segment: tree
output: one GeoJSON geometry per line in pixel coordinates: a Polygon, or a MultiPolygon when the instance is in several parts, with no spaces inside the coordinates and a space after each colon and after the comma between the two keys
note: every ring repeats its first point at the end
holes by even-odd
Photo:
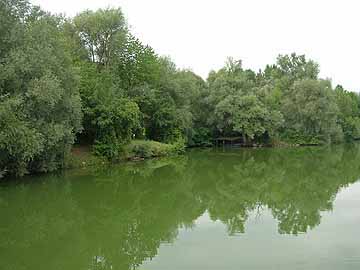
{"type": "Polygon", "coordinates": [[[110,63],[119,45],[125,40],[127,32],[127,28],[124,16],[120,8],[116,9],[100,9],[94,12],[89,10],[83,12],[76,16],[73,21],[78,34],[84,47],[87,49],[89,57],[91,61],[100,65],[108,66],[110,63]]]}
{"type": "Polygon", "coordinates": [[[298,55],[295,53],[288,55],[280,55],[278,56],[275,64],[270,65],[266,65],[264,71],[260,71],[257,73],[255,78],[258,86],[270,86],[281,92],[284,96],[290,89],[295,81],[299,80],[308,79],[317,80],[319,73],[319,64],[312,60],[305,57],[305,55],[298,55]]]}
{"type": "Polygon", "coordinates": [[[119,157],[122,146],[130,141],[134,134],[142,133],[141,128],[141,117],[138,105],[123,95],[123,91],[115,86],[112,74],[109,70],[105,69],[100,71],[97,68],[96,64],[90,62],[81,64],[80,94],[81,94],[84,117],[83,125],[84,131],[80,138],[81,142],[89,144],[94,146],[95,153],[102,155],[110,159],[115,159],[119,157]]]}
{"type": "Polygon", "coordinates": [[[244,70],[241,65],[241,61],[236,61],[229,57],[225,67],[218,71],[210,74],[208,79],[210,91],[209,100],[213,107],[213,113],[210,119],[210,123],[216,127],[217,133],[227,136],[237,136],[242,135],[244,143],[257,137],[265,135],[275,135],[277,131],[282,124],[283,118],[279,110],[277,103],[276,96],[272,94],[273,98],[270,97],[270,90],[264,87],[260,90],[257,84],[256,74],[249,70],[244,70]]]}
{"type": "Polygon", "coordinates": [[[217,127],[221,130],[228,130],[229,133],[236,132],[243,136],[243,142],[247,144],[248,139],[252,140],[257,136],[261,136],[268,132],[273,135],[272,131],[278,129],[282,122],[282,115],[278,112],[270,112],[265,106],[253,93],[249,95],[243,95],[229,96],[218,104],[215,109],[215,114],[218,119],[218,123],[217,127]]]}
{"type": "Polygon", "coordinates": [[[305,55],[297,55],[295,52],[290,55],[279,55],[277,58],[276,64],[272,65],[267,65],[264,71],[263,76],[265,80],[267,80],[277,88],[279,88],[282,92],[286,93],[291,87],[295,81],[305,79],[312,79],[316,80],[318,78],[319,70],[319,65],[312,60],[307,60],[305,55]]]}
{"type": "Polygon", "coordinates": [[[341,141],[343,135],[340,127],[337,123],[338,108],[336,103],[334,94],[329,81],[323,80],[318,80],[306,79],[295,82],[291,90],[291,94],[287,95],[284,101],[283,110],[285,119],[284,136],[298,143],[309,143],[325,143],[341,141]]]}
{"type": "Polygon", "coordinates": [[[279,55],[275,63],[258,72],[243,68],[241,60],[228,58],[223,68],[210,72],[206,82],[190,70],[178,68],[170,58],[160,56],[148,45],[144,44],[129,32],[125,18],[120,8],[110,8],[93,11],[87,10],[72,18],[51,15],[23,0],[2,0],[0,4],[0,163],[0,176],[6,172],[21,175],[27,172],[51,171],[62,166],[76,137],[77,142],[91,145],[96,153],[117,160],[124,146],[133,138],[155,140],[168,143],[185,143],[189,146],[208,145],[215,136],[242,136],[244,142],[276,143],[280,140],[297,144],[316,144],[342,141],[343,137],[349,141],[360,138],[360,96],[347,91],[340,86],[333,90],[329,81],[319,79],[319,64],[302,54],[279,55]]]}
{"type": "Polygon", "coordinates": [[[140,112],[137,104],[127,99],[115,97],[107,101],[101,100],[95,107],[90,109],[89,113],[92,119],[92,123],[96,131],[95,148],[95,152],[110,159],[116,159],[120,157],[121,148],[124,144],[128,143],[135,133],[141,130],[140,121],[140,112]]]}
{"type": "Polygon", "coordinates": [[[360,125],[359,102],[359,95],[355,93],[346,91],[342,86],[338,85],[335,89],[336,102],[338,106],[339,110],[338,118],[338,122],[341,126],[346,140],[349,141],[356,139],[360,137],[360,125]]]}
{"type": "Polygon", "coordinates": [[[117,85],[131,94],[132,89],[141,85],[146,84],[154,86],[158,86],[162,75],[162,64],[159,58],[151,47],[143,45],[139,40],[130,34],[128,34],[123,44],[118,49],[113,60],[112,72],[117,79],[117,85]]]}
{"type": "Polygon", "coordinates": [[[183,132],[187,122],[189,121],[189,111],[182,111],[182,109],[178,107],[173,99],[168,92],[164,92],[158,89],[151,88],[149,85],[143,85],[132,90],[133,97],[132,98],[138,105],[142,113],[143,126],[145,131],[145,137],[149,139],[164,142],[174,142],[183,137],[183,132]]]}
{"type": "Polygon", "coordinates": [[[288,76],[292,81],[303,79],[317,79],[319,72],[319,65],[312,60],[307,60],[305,55],[297,55],[295,52],[290,55],[279,55],[277,59],[277,63],[276,67],[280,72],[281,76],[282,75],[288,76]]]}
{"type": "Polygon", "coordinates": [[[75,134],[81,130],[81,107],[75,72],[71,65],[71,60],[63,42],[64,38],[60,30],[63,21],[61,17],[56,17],[46,14],[37,8],[33,8],[26,1],[6,1],[6,5],[18,30],[10,41],[11,46],[0,50],[6,54],[2,59],[2,75],[0,79],[1,90],[0,95],[0,112],[1,116],[0,127],[0,171],[18,175],[22,175],[28,172],[42,172],[51,171],[63,166],[65,158],[68,154],[75,138],[75,134]]]}

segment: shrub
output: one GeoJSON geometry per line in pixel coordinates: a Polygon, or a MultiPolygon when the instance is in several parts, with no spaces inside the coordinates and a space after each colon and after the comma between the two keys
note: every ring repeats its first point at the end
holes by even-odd
{"type": "Polygon", "coordinates": [[[127,159],[148,158],[166,156],[174,154],[181,153],[185,150],[184,141],[179,140],[173,144],[167,144],[154,141],[134,140],[128,145],[124,147],[124,152],[123,156],[127,159]]]}

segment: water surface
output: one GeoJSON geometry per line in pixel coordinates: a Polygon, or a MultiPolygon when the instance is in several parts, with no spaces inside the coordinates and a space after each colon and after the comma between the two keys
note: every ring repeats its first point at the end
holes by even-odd
{"type": "Polygon", "coordinates": [[[95,168],[70,171],[61,174],[28,177],[20,181],[0,183],[0,269],[59,270],[128,269],[151,270],[266,269],[360,269],[360,166],[360,151],[359,144],[326,148],[271,149],[210,149],[190,151],[184,156],[116,166],[109,168],[95,168]]]}

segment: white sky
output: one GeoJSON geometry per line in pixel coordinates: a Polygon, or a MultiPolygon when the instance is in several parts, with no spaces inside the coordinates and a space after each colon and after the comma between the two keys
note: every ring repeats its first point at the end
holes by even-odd
{"type": "Polygon", "coordinates": [[[360,54],[360,1],[355,0],[214,0],[35,0],[30,1],[51,12],[62,13],[72,16],[85,9],[93,9],[109,7],[121,7],[126,16],[133,33],[145,43],[153,47],[158,54],[170,56],[180,68],[188,68],[205,78],[210,70],[222,67],[228,55],[243,60],[244,67],[256,70],[263,68],[266,64],[275,62],[276,55],[294,52],[305,54],[319,63],[321,68],[321,77],[325,78],[332,77],[334,86],[339,83],[349,90],[360,91],[360,72],[359,68],[360,54]]]}

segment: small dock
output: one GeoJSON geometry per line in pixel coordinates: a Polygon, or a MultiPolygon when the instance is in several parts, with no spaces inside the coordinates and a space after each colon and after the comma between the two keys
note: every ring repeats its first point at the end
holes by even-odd
{"type": "Polygon", "coordinates": [[[245,143],[243,137],[220,137],[213,139],[214,145],[217,146],[221,146],[240,147],[270,147],[273,145],[266,143],[262,143],[252,142],[250,141],[245,143]]]}
{"type": "Polygon", "coordinates": [[[241,137],[219,137],[214,139],[214,144],[217,146],[223,146],[227,145],[234,146],[244,146],[243,138],[241,137]]]}

